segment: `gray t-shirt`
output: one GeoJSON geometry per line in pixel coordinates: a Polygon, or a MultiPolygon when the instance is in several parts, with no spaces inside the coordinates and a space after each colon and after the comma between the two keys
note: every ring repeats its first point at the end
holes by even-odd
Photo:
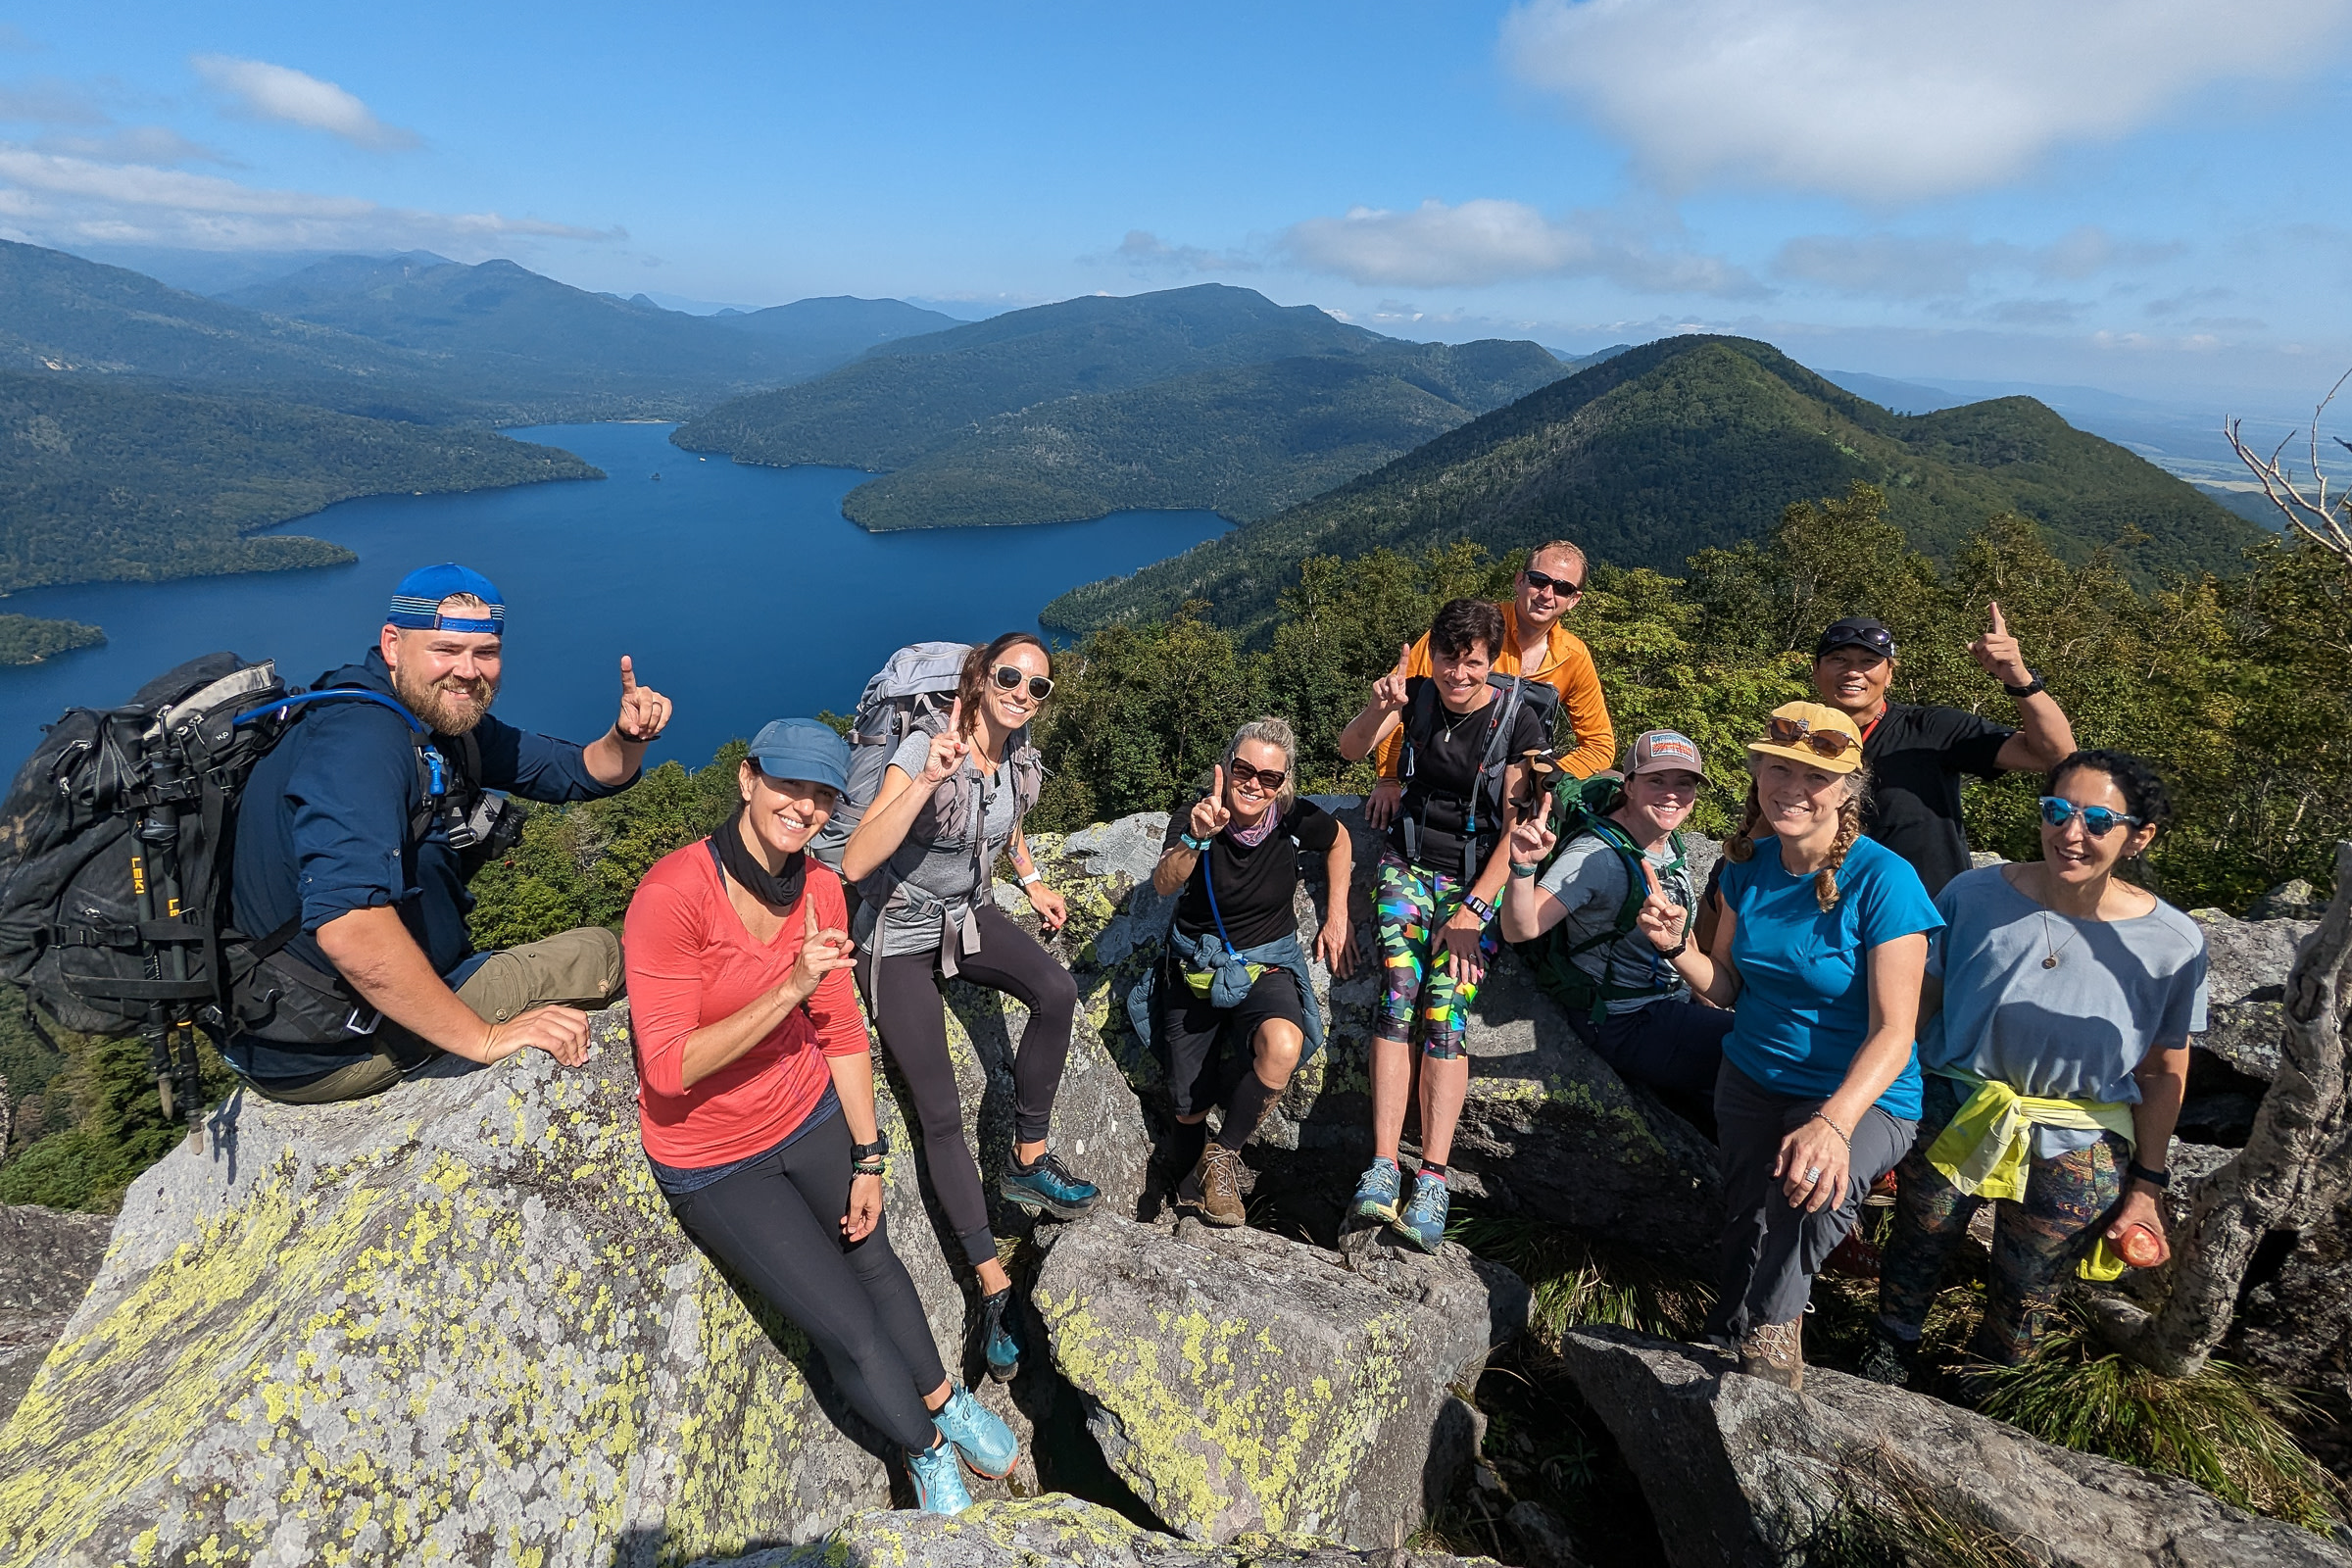
{"type": "MultiPolygon", "coordinates": [[[[1001,763],[985,780],[982,827],[986,844],[976,853],[970,838],[923,840],[912,830],[887,863],[893,879],[906,884],[930,898],[894,906],[881,921],[880,956],[938,951],[944,915],[933,900],[958,905],[985,898],[997,856],[1004,850],[1014,829],[1015,797],[1006,765],[1001,763]]],[[[909,734],[890,760],[911,779],[920,777],[928,759],[931,737],[919,731],[909,734]]],[[[968,756],[962,765],[966,773],[978,773],[975,756],[968,756]]],[[[870,905],[861,907],[860,926],[870,930],[870,905]]]]}
{"type": "MultiPolygon", "coordinates": [[[[1559,902],[1566,911],[1560,925],[1568,948],[1612,929],[1628,896],[1631,870],[1621,853],[1590,832],[1565,846],[1538,881],[1539,890],[1559,902]]],[[[1651,995],[1611,1000],[1605,1004],[1610,1015],[1632,1012],[1655,1001],[1684,996],[1687,988],[1672,964],[1638,931],[1574,956],[1571,961],[1601,985],[1659,988],[1651,995]]],[[[1668,898],[1690,911],[1696,903],[1690,878],[1676,860],[1669,839],[1644,853],[1668,898]]]]}
{"type": "MultiPolygon", "coordinates": [[[[2179,1046],[2207,1027],[2206,943],[2197,923],[2162,900],[2148,915],[2117,921],[2079,920],[2047,910],[2009,883],[1998,865],[1962,873],[1935,901],[1948,923],[1933,937],[1927,972],[1942,980],[1942,1009],[1927,1021],[1918,1046],[1924,1070],[1954,1064],[2030,1096],[2137,1103],[2141,1097],[2132,1073],[2155,1046],[2179,1046]]],[[[2096,1142],[2096,1133],[2037,1126],[2034,1155],[2044,1160],[2096,1142]]]]}

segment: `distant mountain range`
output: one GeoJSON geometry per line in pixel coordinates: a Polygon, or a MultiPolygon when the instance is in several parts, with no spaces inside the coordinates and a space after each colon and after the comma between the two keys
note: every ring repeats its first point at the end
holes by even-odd
{"type": "Polygon", "coordinates": [[[890,471],[845,500],[846,514],[874,529],[1020,523],[1092,517],[1130,508],[1206,508],[1250,519],[1387,461],[1434,435],[1567,372],[1553,355],[1532,343],[1406,344],[1342,322],[1314,307],[1281,307],[1249,289],[1209,284],[1122,298],[1087,296],[883,345],[827,376],[724,405],[679,428],[677,445],[769,465],[825,464],[890,471]]]}
{"type": "Polygon", "coordinates": [[[2036,519],[2060,553],[2078,557],[2135,528],[2149,537],[2126,555],[2136,572],[2232,570],[2257,530],[2202,493],[2112,443],[2077,430],[2032,398],[2005,398],[1915,416],[1899,416],[1836,386],[1762,342],[1688,334],[1630,349],[1485,416],[1358,479],[1138,573],[1072,591],[1047,608],[1048,622],[1073,631],[1168,612],[1187,600],[1206,601],[1217,620],[1259,634],[1270,625],[1279,592],[1307,554],[1358,555],[1382,546],[1415,548],[1468,537],[1499,553],[1553,537],[1573,538],[1600,560],[1679,573],[1690,553],[1766,535],[1789,502],[1839,494],[1856,479],[1885,488],[1891,517],[1923,551],[1944,555],[1990,515],[2011,510],[2036,519]]]}

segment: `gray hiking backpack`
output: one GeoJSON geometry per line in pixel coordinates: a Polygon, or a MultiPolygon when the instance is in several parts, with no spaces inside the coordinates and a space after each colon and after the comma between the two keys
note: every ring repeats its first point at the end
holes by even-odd
{"type": "Polygon", "coordinates": [[[838,872],[847,842],[878,792],[892,758],[910,733],[935,734],[945,729],[970,645],[937,641],[911,644],[898,650],[868,681],[858,702],[849,742],[853,751],[847,789],[826,825],[810,843],[809,853],[838,872]]]}

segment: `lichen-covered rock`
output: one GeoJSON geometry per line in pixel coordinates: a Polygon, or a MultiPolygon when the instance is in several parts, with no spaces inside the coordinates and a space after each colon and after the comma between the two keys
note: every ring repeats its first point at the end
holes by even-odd
{"type": "MultiPolygon", "coordinates": [[[[401,1561],[648,1564],[820,1537],[849,1515],[889,1501],[882,1446],[833,1396],[796,1334],[758,1317],[671,1218],[641,1157],[623,1008],[598,1015],[592,1064],[565,1072],[535,1052],[493,1069],[417,1080],[359,1104],[294,1108],[241,1096],[218,1116],[205,1151],[176,1150],[130,1189],[103,1269],[0,1438],[0,1561],[22,1564],[401,1561]]],[[[892,1211],[904,1229],[917,1206],[909,1164],[893,1169],[892,1211]]]]}
{"type": "Polygon", "coordinates": [[[2316,930],[2317,920],[2288,918],[2238,919],[2215,908],[2191,910],[2207,941],[2210,1028],[2194,1043],[2238,1073],[2268,1083],[2277,1073],[2283,1021],[2282,989],[2301,942],[2316,930]]]}
{"type": "Polygon", "coordinates": [[[31,1205],[0,1205],[0,1422],[4,1422],[21,1399],[37,1369],[82,1298],[105,1254],[111,1222],[106,1216],[57,1210],[31,1205]]]}
{"type": "Polygon", "coordinates": [[[1138,1225],[1103,1215],[1075,1226],[1049,1253],[1034,1290],[1058,1370],[1094,1403],[1089,1423],[1104,1457],[1160,1520],[1192,1539],[1226,1542],[1253,1533],[1301,1533],[1375,1547],[1410,1535],[1474,1455],[1476,1417],[1455,1391],[1472,1386],[1490,1350],[1525,1326],[1529,1296],[1518,1278],[1448,1246],[1434,1259],[1381,1248],[1355,1260],[1254,1231],[1138,1225]]]}
{"type": "Polygon", "coordinates": [[[824,1544],[760,1552],[740,1559],[697,1564],[695,1568],[1470,1568],[1493,1560],[1407,1549],[1361,1551],[1310,1541],[1250,1536],[1229,1544],[1200,1544],[1145,1531],[1110,1510],[1057,1494],[1031,1500],[982,1503],[954,1519],[912,1512],[873,1513],[858,1517],[824,1544]]]}
{"type": "Polygon", "coordinates": [[[1802,1395],[1729,1371],[1731,1362],[1709,1351],[1609,1328],[1588,1327],[1565,1336],[1563,1358],[1586,1400],[1606,1424],[1647,1497],[1672,1568],[1746,1568],[1788,1561],[1845,1507],[1899,1518],[1923,1502],[1963,1529],[2009,1543],[2032,1543],[2032,1556],[2056,1568],[2347,1568],[2352,1554],[2299,1528],[2231,1509],[2195,1485],[2038,1442],[2008,1426],[1925,1396],[1814,1367],[1802,1395]]]}

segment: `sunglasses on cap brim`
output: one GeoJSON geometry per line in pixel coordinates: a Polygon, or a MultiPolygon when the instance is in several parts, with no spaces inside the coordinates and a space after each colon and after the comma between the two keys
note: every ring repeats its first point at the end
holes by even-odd
{"type": "Polygon", "coordinates": [[[1041,704],[1048,699],[1054,688],[1054,683],[1050,677],[1030,675],[1016,666],[1002,663],[991,672],[994,683],[999,689],[1009,692],[1020,688],[1025,680],[1030,697],[1041,704]]]}
{"type": "Polygon", "coordinates": [[[1801,746],[1826,760],[1839,759],[1859,744],[1852,736],[1838,730],[1815,731],[1806,719],[1775,716],[1768,720],[1768,735],[1775,744],[1793,747],[1801,746]]]}

